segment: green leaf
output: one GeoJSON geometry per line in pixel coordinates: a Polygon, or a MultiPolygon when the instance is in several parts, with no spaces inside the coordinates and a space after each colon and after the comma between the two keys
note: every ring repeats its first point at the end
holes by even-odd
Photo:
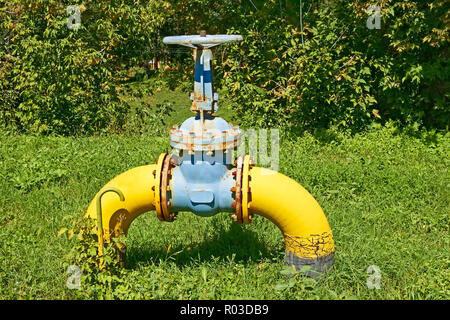
{"type": "Polygon", "coordinates": [[[275,290],[280,291],[284,290],[290,286],[287,284],[280,283],[278,284],[277,284],[274,286],[275,290]]]}

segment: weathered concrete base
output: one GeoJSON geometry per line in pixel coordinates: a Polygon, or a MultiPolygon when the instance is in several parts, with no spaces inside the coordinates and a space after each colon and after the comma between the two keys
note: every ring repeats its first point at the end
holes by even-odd
{"type": "Polygon", "coordinates": [[[290,266],[294,266],[296,270],[301,272],[302,267],[307,266],[311,266],[311,269],[302,273],[305,275],[312,278],[317,278],[324,274],[332,268],[334,261],[334,252],[326,256],[313,259],[307,259],[299,257],[295,255],[291,252],[286,252],[285,261],[286,259],[286,264],[290,266]]]}

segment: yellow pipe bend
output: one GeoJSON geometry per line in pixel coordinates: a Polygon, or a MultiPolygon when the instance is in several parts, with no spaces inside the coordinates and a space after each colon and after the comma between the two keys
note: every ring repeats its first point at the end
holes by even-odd
{"type": "MultiPolygon", "coordinates": [[[[308,191],[295,181],[284,175],[271,170],[252,166],[249,170],[249,185],[251,192],[248,207],[250,214],[258,214],[272,221],[281,231],[285,239],[286,251],[286,261],[288,265],[294,265],[298,271],[305,265],[310,265],[312,268],[308,275],[315,276],[315,271],[322,273],[332,267],[334,254],[334,243],[332,233],[327,220],[320,206],[308,191]]],[[[136,217],[145,212],[155,210],[155,192],[153,187],[158,187],[157,179],[153,173],[158,170],[158,165],[147,165],[131,169],[117,176],[111,180],[98,192],[89,205],[86,216],[93,219],[97,220],[96,201],[99,194],[110,188],[117,188],[124,194],[124,202],[115,193],[105,193],[102,198],[102,220],[104,240],[109,241],[111,236],[113,237],[126,234],[131,223],[136,217]]]]}
{"type": "Polygon", "coordinates": [[[152,172],[158,168],[154,164],[137,167],[129,170],[117,176],[111,180],[98,192],[89,205],[86,215],[85,216],[97,220],[96,201],[97,197],[102,191],[112,187],[120,190],[123,194],[125,199],[123,203],[115,193],[107,193],[102,196],[102,219],[104,238],[108,242],[111,236],[118,236],[122,233],[126,234],[131,223],[137,216],[148,211],[155,210],[154,201],[154,192],[151,188],[156,185],[156,179],[152,172]]]}
{"type": "Polygon", "coordinates": [[[334,257],[334,243],[331,229],[321,207],[310,193],[294,180],[280,173],[265,168],[253,167],[249,170],[251,197],[248,206],[250,213],[256,213],[272,221],[281,231],[285,239],[286,253],[286,261],[288,265],[294,265],[298,270],[307,265],[312,267],[308,274],[314,276],[316,272],[322,273],[331,268],[334,257]]]}

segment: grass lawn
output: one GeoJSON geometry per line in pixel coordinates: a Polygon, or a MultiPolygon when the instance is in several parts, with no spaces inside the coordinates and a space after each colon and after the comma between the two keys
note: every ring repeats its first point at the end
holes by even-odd
{"type": "MultiPolygon", "coordinates": [[[[201,218],[189,213],[181,213],[175,223],[161,223],[153,212],[142,215],[131,226],[128,237],[127,264],[120,277],[106,284],[102,290],[94,290],[82,281],[80,290],[67,289],[67,254],[77,240],[56,234],[63,227],[68,227],[74,217],[83,215],[94,194],[113,177],[133,167],[153,163],[159,154],[169,150],[168,137],[136,136],[62,137],[15,136],[0,135],[0,299],[142,298],[165,299],[444,299],[450,298],[449,215],[449,155],[450,139],[448,135],[435,144],[429,145],[406,134],[394,134],[392,130],[384,128],[351,137],[330,132],[316,137],[309,135],[288,141],[281,136],[280,171],[296,180],[312,193],[325,211],[334,234],[336,249],[334,270],[318,281],[299,277],[289,278],[284,273],[284,245],[281,233],[273,224],[258,215],[250,225],[243,226],[233,223],[229,215],[224,213],[210,218],[201,218]],[[378,266],[381,272],[380,290],[367,288],[368,268],[371,264],[378,266]]],[[[162,92],[158,100],[171,99],[181,95],[162,92]]],[[[174,115],[168,124],[179,122],[191,114],[187,112],[185,116],[174,115]]]]}

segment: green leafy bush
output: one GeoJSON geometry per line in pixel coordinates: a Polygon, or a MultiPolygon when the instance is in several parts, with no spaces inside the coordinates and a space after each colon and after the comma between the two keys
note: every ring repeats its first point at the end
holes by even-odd
{"type": "Polygon", "coordinates": [[[100,263],[100,258],[98,255],[98,238],[96,232],[96,225],[94,219],[78,218],[76,219],[70,219],[74,229],[61,228],[57,235],[67,234],[69,240],[73,238],[75,243],[67,255],[64,265],[67,269],[70,265],[80,267],[80,285],[87,289],[83,293],[75,291],[75,294],[80,297],[86,295],[91,298],[100,299],[112,299],[117,298],[117,286],[125,282],[120,275],[125,272],[120,266],[115,247],[122,245],[125,237],[113,238],[112,243],[106,244],[103,251],[102,262],[103,269],[99,269],[100,263]]]}
{"type": "Polygon", "coordinates": [[[146,59],[153,57],[160,41],[157,36],[159,28],[164,22],[165,17],[170,14],[170,4],[165,1],[145,0],[138,5],[133,1],[41,1],[11,0],[0,4],[0,32],[2,36],[0,40],[0,124],[14,131],[66,134],[90,133],[108,129],[120,130],[128,111],[126,103],[119,99],[121,84],[136,73],[135,67],[146,59]],[[79,27],[73,27],[75,14],[80,16],[79,27]],[[77,5],[79,12],[67,10],[70,5],[77,5]]]}
{"type": "MultiPolygon", "coordinates": [[[[423,1],[381,0],[376,3],[381,9],[381,29],[369,29],[367,25],[369,1],[316,0],[292,1],[262,0],[243,1],[185,0],[102,1],[11,0],[0,3],[0,126],[13,132],[71,134],[97,133],[106,131],[123,132],[130,122],[128,100],[119,96],[130,93],[126,84],[131,80],[147,80],[148,76],[157,76],[172,89],[181,86],[183,90],[191,90],[192,66],[190,51],[164,45],[161,38],[168,35],[195,34],[204,29],[209,33],[240,33],[245,37],[242,44],[220,46],[216,53],[217,84],[227,89],[241,122],[246,125],[271,127],[284,126],[295,132],[333,126],[359,131],[372,122],[396,121],[401,125],[417,125],[440,130],[447,129],[450,118],[448,73],[449,9],[444,0],[423,1]],[[153,57],[163,62],[163,70],[150,72],[143,67],[153,57]],[[66,9],[75,4],[80,11],[80,28],[69,28],[75,12],[66,9]],[[300,2],[303,6],[300,24],[300,2]]],[[[131,94],[140,96],[149,92],[131,90],[131,94]]]]}
{"type": "MultiPolygon", "coordinates": [[[[382,119],[393,119],[405,124],[418,123],[430,128],[447,129],[450,121],[449,98],[449,91],[450,87],[448,76],[450,72],[448,43],[450,39],[449,32],[449,8],[445,1],[438,0],[430,1],[405,1],[385,0],[380,3],[382,18],[381,30],[372,30],[364,29],[358,41],[358,46],[364,49],[365,55],[373,75],[371,86],[378,102],[377,108],[382,119]]],[[[355,14],[361,16],[362,7],[369,5],[366,1],[360,4],[354,3],[353,8],[355,14]]]]}
{"type": "Polygon", "coordinates": [[[336,125],[357,131],[374,121],[396,120],[402,125],[415,123],[440,129],[448,128],[449,119],[448,82],[448,11],[443,1],[430,2],[385,0],[379,3],[381,10],[381,29],[369,29],[366,24],[369,14],[365,11],[372,3],[365,1],[343,1],[335,0],[326,5],[304,0],[303,23],[303,33],[299,26],[298,18],[299,6],[282,19],[273,16],[278,7],[278,1],[268,1],[251,15],[241,14],[241,25],[229,29],[229,33],[241,33],[244,37],[243,43],[231,47],[220,72],[224,79],[223,83],[229,90],[239,117],[249,126],[285,126],[295,131],[336,125]]]}

